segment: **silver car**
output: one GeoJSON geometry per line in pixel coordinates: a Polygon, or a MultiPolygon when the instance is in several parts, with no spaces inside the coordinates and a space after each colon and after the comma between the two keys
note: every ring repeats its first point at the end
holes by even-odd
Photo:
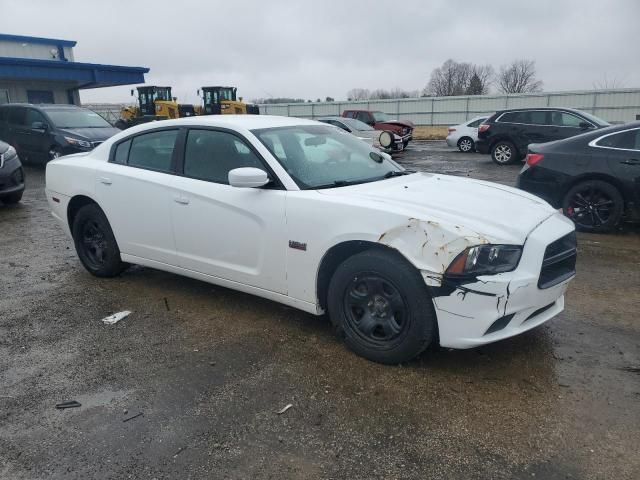
{"type": "Polygon", "coordinates": [[[314,119],[318,121],[336,126],[356,136],[374,147],[386,152],[397,152],[403,150],[403,142],[401,137],[389,131],[384,131],[376,130],[364,122],[350,118],[334,116],[329,116],[314,119]]]}

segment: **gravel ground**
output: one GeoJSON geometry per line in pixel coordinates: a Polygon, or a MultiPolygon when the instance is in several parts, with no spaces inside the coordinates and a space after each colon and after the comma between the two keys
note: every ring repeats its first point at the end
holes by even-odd
{"type": "MultiPolygon", "coordinates": [[[[79,264],[71,243],[49,216],[43,190],[43,169],[27,168],[28,188],[20,206],[0,208],[0,479],[212,478],[219,479],[431,479],[456,478],[640,479],[640,259],[640,236],[636,226],[608,236],[580,235],[579,275],[569,288],[566,311],[549,323],[519,337],[474,350],[460,351],[433,348],[411,363],[393,368],[372,363],[351,354],[332,334],[328,321],[255,297],[147,268],[132,268],[117,279],[92,278],[79,264]],[[134,313],[116,325],[104,326],[99,319],[126,308],[134,313]],[[56,402],[79,400],[81,408],[56,411],[56,402]],[[275,413],[289,403],[294,405],[283,414],[275,413]]],[[[440,142],[414,142],[398,160],[409,167],[513,184],[519,167],[494,166],[488,156],[456,153],[440,142]]]]}

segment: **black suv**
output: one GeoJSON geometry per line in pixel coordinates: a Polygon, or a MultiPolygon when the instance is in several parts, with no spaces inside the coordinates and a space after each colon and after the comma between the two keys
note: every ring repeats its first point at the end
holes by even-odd
{"type": "Polygon", "coordinates": [[[25,187],[24,178],[24,174],[21,163],[15,150],[9,145],[0,140],[0,202],[7,204],[14,204],[21,200],[25,187]]]}
{"type": "Polygon", "coordinates": [[[499,111],[490,117],[478,127],[478,139],[475,146],[477,151],[484,154],[490,153],[494,162],[501,165],[509,164],[525,158],[527,151],[527,146],[531,143],[543,143],[571,137],[590,130],[609,126],[608,122],[576,109],[552,108],[529,108],[527,109],[512,109],[499,111]]]}
{"type": "Polygon", "coordinates": [[[22,160],[37,163],[43,163],[63,155],[91,150],[100,143],[119,132],[102,117],[91,110],[71,105],[49,104],[45,105],[17,104],[0,105],[0,140],[8,143],[14,147],[22,160]]]}

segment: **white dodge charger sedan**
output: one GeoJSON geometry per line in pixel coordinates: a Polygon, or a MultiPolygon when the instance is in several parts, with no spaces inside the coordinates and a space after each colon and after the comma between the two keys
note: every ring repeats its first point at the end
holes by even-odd
{"type": "Polygon", "coordinates": [[[304,119],[251,115],[196,117],[150,123],[122,131],[90,152],[63,157],[47,164],[46,193],[53,215],[72,239],[81,262],[90,273],[104,278],[120,274],[130,263],[155,268],[254,294],[318,315],[327,312],[338,333],[353,351],[373,361],[392,364],[412,359],[434,341],[445,347],[468,348],[510,337],[542,324],[563,310],[566,286],[575,273],[576,243],[573,223],[543,201],[522,191],[492,183],[436,174],[410,172],[352,135],[328,125],[304,119]]]}

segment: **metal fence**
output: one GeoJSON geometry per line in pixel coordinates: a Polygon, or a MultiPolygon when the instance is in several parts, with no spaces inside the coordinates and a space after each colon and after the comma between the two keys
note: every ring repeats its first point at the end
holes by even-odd
{"type": "Polygon", "coordinates": [[[130,104],[110,104],[102,103],[100,104],[83,104],[83,107],[90,109],[97,113],[106,119],[110,123],[113,125],[120,118],[120,114],[121,110],[124,106],[128,106],[130,104]]]}
{"type": "Polygon", "coordinates": [[[493,113],[498,110],[509,108],[554,107],[575,108],[588,112],[613,123],[623,123],[640,119],[640,88],[628,89],[551,92],[528,94],[503,94],[476,96],[428,97],[404,99],[343,102],[279,104],[260,105],[260,114],[291,116],[307,118],[315,118],[323,116],[339,115],[346,109],[355,109],[378,110],[386,113],[393,118],[411,120],[417,125],[448,125],[457,124],[479,115],[493,113]]]}
{"type": "MultiPolygon", "coordinates": [[[[453,125],[482,114],[490,114],[498,110],[509,108],[554,107],[576,108],[593,114],[613,123],[622,123],[640,119],[640,88],[626,89],[550,92],[528,94],[440,97],[428,97],[404,99],[359,101],[353,102],[332,102],[259,105],[261,114],[315,118],[323,116],[339,115],[346,109],[362,109],[383,111],[393,118],[411,120],[417,125],[453,125]]],[[[120,117],[120,109],[126,104],[85,104],[84,106],[96,111],[113,124],[120,117]]]]}

